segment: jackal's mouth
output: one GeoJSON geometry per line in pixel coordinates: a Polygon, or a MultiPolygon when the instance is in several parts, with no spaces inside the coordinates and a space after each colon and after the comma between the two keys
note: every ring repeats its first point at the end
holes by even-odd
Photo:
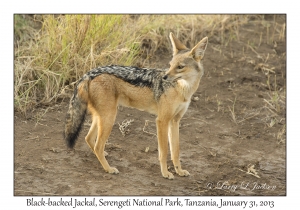
{"type": "Polygon", "coordinates": [[[177,77],[173,78],[175,77],[171,77],[168,75],[164,75],[163,78],[165,81],[174,82],[175,82],[183,77],[180,76],[177,77]]]}
{"type": "Polygon", "coordinates": [[[172,81],[177,81],[183,77],[180,76],[176,78],[172,81]]]}

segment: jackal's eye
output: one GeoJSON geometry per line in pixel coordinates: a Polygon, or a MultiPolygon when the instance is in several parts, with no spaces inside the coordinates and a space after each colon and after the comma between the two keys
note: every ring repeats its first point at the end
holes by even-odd
{"type": "Polygon", "coordinates": [[[182,69],[186,66],[181,65],[178,65],[178,69],[182,69]]]}

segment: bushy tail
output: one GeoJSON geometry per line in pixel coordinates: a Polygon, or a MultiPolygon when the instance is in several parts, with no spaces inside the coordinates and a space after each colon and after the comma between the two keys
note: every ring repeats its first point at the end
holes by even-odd
{"type": "Polygon", "coordinates": [[[73,148],[75,144],[81,130],[82,125],[84,122],[87,108],[88,96],[88,80],[86,79],[82,79],[77,85],[74,91],[74,94],[70,101],[69,108],[66,117],[65,123],[64,138],[69,148],[73,148]]]}

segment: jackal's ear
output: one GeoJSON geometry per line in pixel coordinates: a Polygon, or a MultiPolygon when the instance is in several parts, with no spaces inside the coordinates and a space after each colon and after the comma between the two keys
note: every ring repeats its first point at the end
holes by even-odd
{"type": "Polygon", "coordinates": [[[208,38],[206,37],[204,38],[190,51],[190,55],[198,62],[203,58],[204,54],[205,51],[208,43],[208,38]]]}
{"type": "Polygon", "coordinates": [[[172,44],[173,52],[173,56],[177,54],[179,52],[177,51],[189,49],[177,39],[172,32],[171,32],[169,36],[172,44]]]}

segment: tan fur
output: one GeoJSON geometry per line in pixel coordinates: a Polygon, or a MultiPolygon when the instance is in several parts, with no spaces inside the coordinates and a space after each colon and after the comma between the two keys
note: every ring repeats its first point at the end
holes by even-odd
{"type": "Polygon", "coordinates": [[[89,82],[88,87],[82,85],[78,87],[78,93],[82,92],[81,88],[88,88],[88,93],[87,106],[92,116],[92,124],[86,138],[86,142],[93,151],[102,165],[105,171],[112,173],[119,173],[117,169],[109,165],[106,159],[104,150],[106,142],[111,132],[116,117],[118,105],[136,108],[140,110],[149,112],[158,115],[156,119],[160,165],[163,177],[170,179],[174,178],[173,174],[168,171],[167,166],[168,140],[170,146],[171,156],[177,174],[181,176],[188,176],[189,172],[181,168],[181,164],[179,158],[179,124],[180,120],[188,108],[193,93],[197,90],[201,78],[203,74],[202,64],[200,62],[204,54],[207,43],[207,37],[202,40],[191,50],[186,47],[171,33],[170,37],[173,49],[173,58],[170,63],[170,68],[166,73],[164,79],[172,81],[177,80],[176,85],[167,89],[157,101],[153,96],[153,91],[147,87],[137,87],[112,75],[104,74],[98,76],[89,82]],[[178,65],[184,66],[184,69],[178,69],[178,65]]]}

